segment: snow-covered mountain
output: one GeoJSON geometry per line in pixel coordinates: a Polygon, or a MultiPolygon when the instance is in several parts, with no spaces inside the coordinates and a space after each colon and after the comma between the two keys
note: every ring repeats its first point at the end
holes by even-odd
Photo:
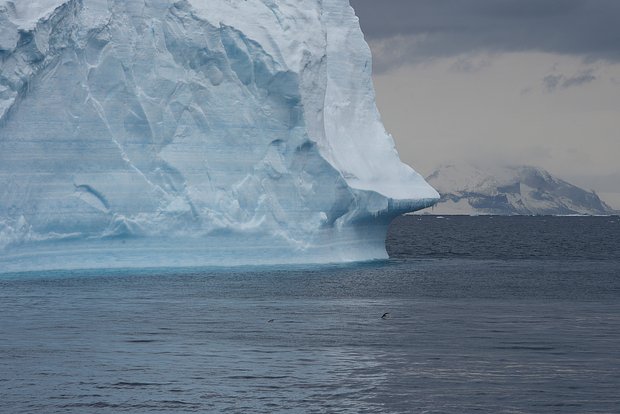
{"type": "Polygon", "coordinates": [[[468,164],[442,166],[427,177],[428,182],[435,187],[441,196],[440,202],[428,213],[437,214],[458,214],[473,215],[484,214],[507,215],[570,215],[574,214],[595,215],[615,214],[614,210],[606,204],[593,192],[582,189],[552,175],[543,169],[529,166],[499,167],[481,167],[468,164]]]}
{"type": "Polygon", "coordinates": [[[220,265],[297,262],[337,262],[387,257],[384,241],[388,223],[396,215],[430,206],[440,197],[418,173],[400,161],[392,140],[380,121],[371,80],[371,55],[349,0],[0,0],[0,271],[76,267],[220,265]]]}

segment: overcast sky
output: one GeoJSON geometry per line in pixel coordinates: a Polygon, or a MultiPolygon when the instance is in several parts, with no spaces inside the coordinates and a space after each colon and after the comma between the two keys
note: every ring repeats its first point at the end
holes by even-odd
{"type": "Polygon", "coordinates": [[[620,0],[351,0],[373,53],[374,76],[378,105],[387,129],[395,138],[401,157],[424,175],[430,174],[438,165],[460,161],[485,162],[492,160],[502,164],[526,164],[540,166],[573,183],[595,191],[616,209],[620,208],[620,0]]]}

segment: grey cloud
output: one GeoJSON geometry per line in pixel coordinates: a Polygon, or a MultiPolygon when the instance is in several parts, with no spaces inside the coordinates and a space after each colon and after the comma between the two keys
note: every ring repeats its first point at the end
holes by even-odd
{"type": "Polygon", "coordinates": [[[491,64],[489,60],[485,58],[481,59],[474,59],[470,57],[459,57],[451,66],[451,70],[458,72],[473,73],[487,67],[491,64]]]}
{"type": "Polygon", "coordinates": [[[566,79],[562,83],[562,87],[566,88],[574,86],[579,86],[596,80],[596,76],[595,76],[590,72],[592,71],[588,71],[566,79]]]}
{"type": "Polygon", "coordinates": [[[620,172],[613,172],[615,173],[592,175],[585,175],[573,177],[570,178],[583,182],[579,184],[583,185],[581,186],[593,185],[600,191],[605,192],[620,193],[620,172]],[[592,184],[585,184],[590,183],[592,184]]]}
{"type": "Polygon", "coordinates": [[[379,70],[402,63],[475,52],[499,52],[538,51],[563,54],[577,55],[591,61],[597,60],[620,61],[620,1],[616,0],[350,0],[360,19],[363,31],[373,48],[388,50],[381,43],[400,38],[414,38],[411,42],[403,41],[394,45],[400,49],[398,53],[393,51],[380,55],[379,70]]]}
{"type": "Polygon", "coordinates": [[[584,71],[572,76],[568,77],[562,74],[552,74],[548,75],[543,78],[543,84],[545,88],[548,92],[552,92],[559,88],[568,88],[583,85],[592,82],[598,78],[593,74],[593,70],[591,68],[590,70],[584,71]]]}
{"type": "Polygon", "coordinates": [[[551,92],[555,90],[561,84],[562,80],[565,77],[562,75],[558,75],[550,74],[552,75],[548,75],[543,78],[543,83],[547,91],[551,92]]]}

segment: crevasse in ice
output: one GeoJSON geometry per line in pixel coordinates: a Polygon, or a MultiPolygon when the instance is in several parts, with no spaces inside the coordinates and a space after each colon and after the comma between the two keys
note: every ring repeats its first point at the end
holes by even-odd
{"type": "Polygon", "coordinates": [[[65,268],[219,265],[336,262],[386,258],[384,241],[387,225],[395,215],[433,205],[439,196],[420,175],[399,160],[392,138],[385,132],[375,105],[371,76],[371,57],[349,0],[0,0],[0,269],[7,271],[65,268]]]}

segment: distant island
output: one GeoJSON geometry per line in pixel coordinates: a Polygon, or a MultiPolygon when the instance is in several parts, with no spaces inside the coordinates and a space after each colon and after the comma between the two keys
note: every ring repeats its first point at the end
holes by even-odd
{"type": "Polygon", "coordinates": [[[427,177],[427,181],[441,194],[440,202],[432,209],[425,210],[423,214],[453,215],[457,214],[464,215],[611,215],[619,213],[602,200],[595,192],[585,190],[554,176],[544,169],[531,166],[485,167],[465,164],[461,165],[446,165],[437,169],[427,177]]]}

